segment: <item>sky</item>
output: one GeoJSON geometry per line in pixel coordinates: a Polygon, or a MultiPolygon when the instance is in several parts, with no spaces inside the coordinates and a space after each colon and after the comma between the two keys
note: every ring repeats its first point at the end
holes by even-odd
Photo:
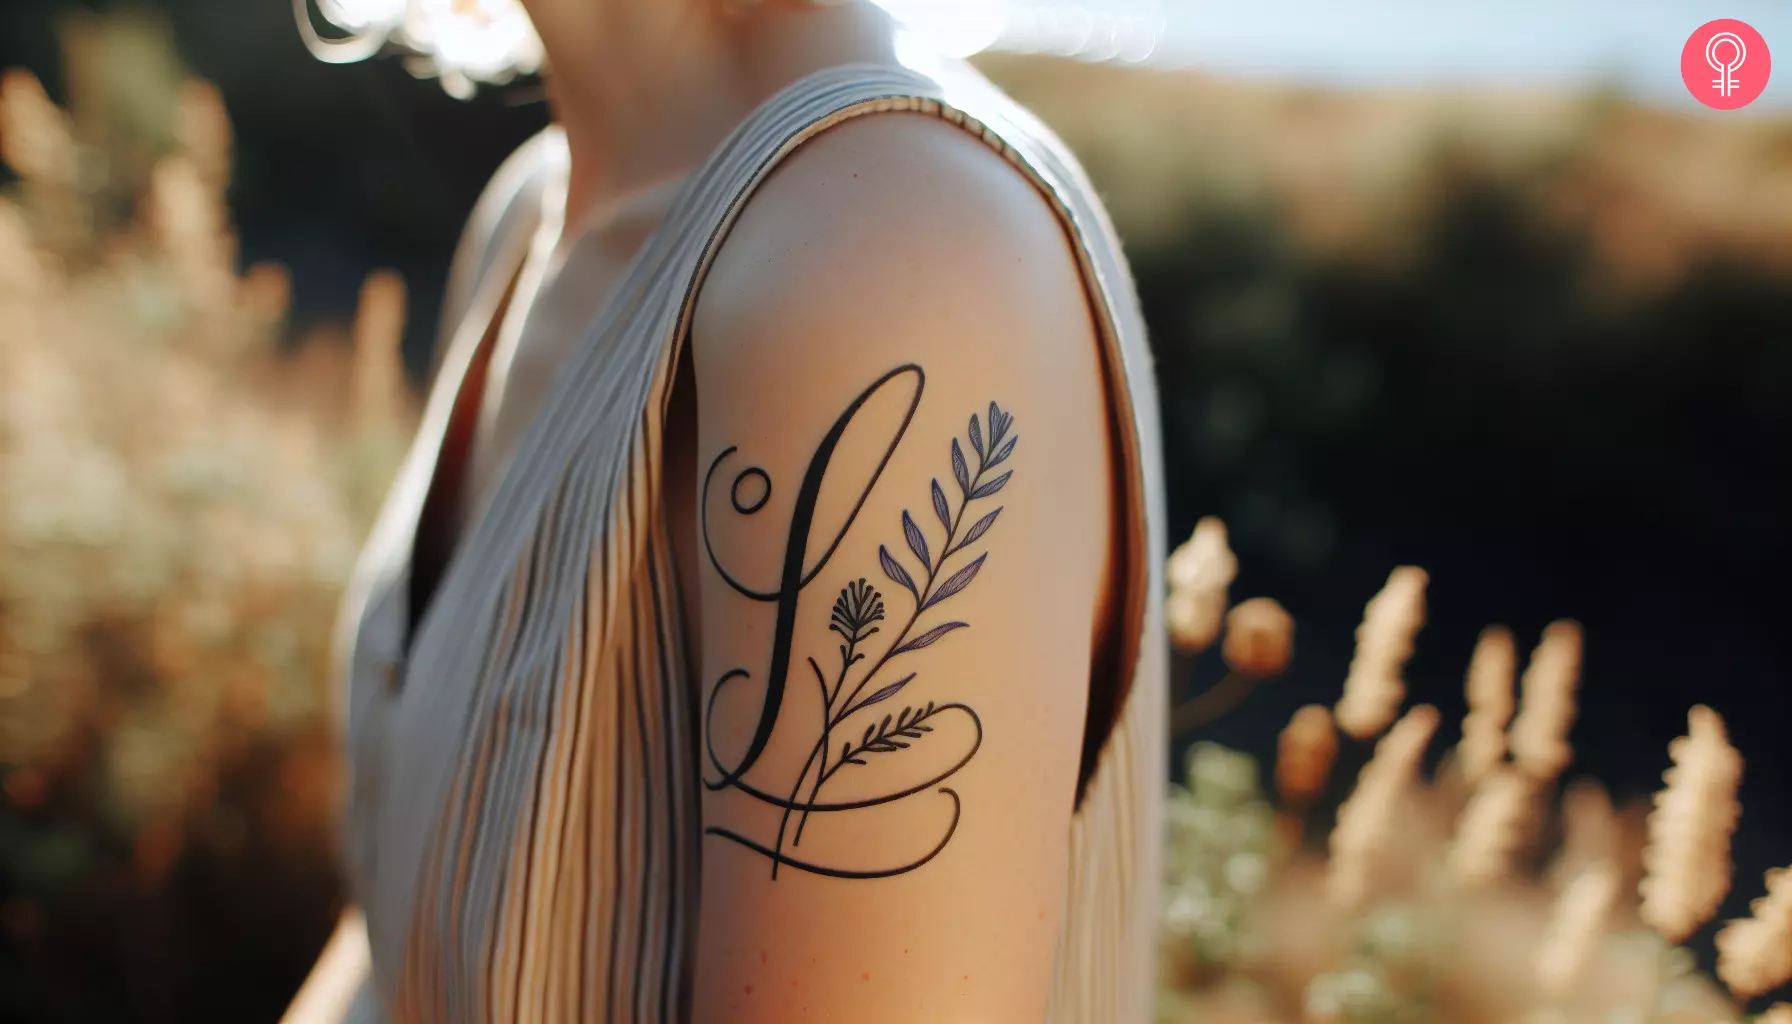
{"type": "Polygon", "coordinates": [[[1522,87],[1609,86],[1643,100],[1689,111],[1705,111],[1686,91],[1679,74],[1679,51],[1696,27],[1715,18],[1738,18],[1758,29],[1780,60],[1766,91],[1749,110],[1774,116],[1792,109],[1792,0],[1249,0],[882,0],[887,8],[923,19],[949,12],[962,49],[994,42],[998,48],[1078,52],[1091,58],[1146,59],[1155,64],[1190,66],[1242,76],[1364,87],[1427,87],[1492,84],[1522,87]]]}

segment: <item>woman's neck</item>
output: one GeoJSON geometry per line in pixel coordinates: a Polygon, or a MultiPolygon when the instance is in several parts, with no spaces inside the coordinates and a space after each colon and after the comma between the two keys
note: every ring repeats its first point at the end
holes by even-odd
{"type": "Polygon", "coordinates": [[[784,85],[821,68],[851,62],[893,63],[891,25],[882,11],[863,1],[825,8],[795,6],[781,0],[763,0],[739,13],[728,13],[720,0],[524,0],[547,52],[547,90],[556,120],[565,132],[570,160],[563,231],[570,237],[608,219],[632,198],[683,176],[710,154],[749,112],[784,85]]]}

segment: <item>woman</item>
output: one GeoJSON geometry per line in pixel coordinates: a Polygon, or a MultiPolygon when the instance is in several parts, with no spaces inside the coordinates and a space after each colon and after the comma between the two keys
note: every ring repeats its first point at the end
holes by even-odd
{"type": "MultiPolygon", "coordinates": [[[[486,0],[480,31],[509,34],[509,63],[531,63],[538,39],[556,125],[507,162],[476,209],[454,268],[442,356],[418,439],[365,553],[342,618],[350,768],[347,863],[357,904],[293,1009],[292,1019],[787,1022],[1143,1022],[1150,1002],[1163,745],[1156,414],[1148,357],[1129,279],[1101,211],[1068,155],[1042,127],[963,65],[921,68],[872,4],[722,3],[717,0],[522,0],[526,23],[486,0]]],[[[467,67],[468,19],[413,0],[401,26],[352,26],[433,54],[444,73],[493,77],[506,61],[467,67]]]]}

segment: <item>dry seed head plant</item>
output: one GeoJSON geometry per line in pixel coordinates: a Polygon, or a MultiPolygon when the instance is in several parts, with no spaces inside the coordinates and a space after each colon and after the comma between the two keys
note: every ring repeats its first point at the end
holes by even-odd
{"type": "Polygon", "coordinates": [[[1169,725],[1173,733],[1188,732],[1223,716],[1244,701],[1258,684],[1274,679],[1286,669],[1293,652],[1294,620],[1278,602],[1269,598],[1254,598],[1227,609],[1230,586],[1237,572],[1237,559],[1230,549],[1225,524],[1214,516],[1199,520],[1190,538],[1170,555],[1167,576],[1170,590],[1166,603],[1166,621],[1172,647],[1188,662],[1225,636],[1220,655],[1228,670],[1224,677],[1174,708],[1169,725]]]}
{"type": "Polygon", "coordinates": [[[1509,744],[1513,760],[1532,777],[1546,781],[1556,778],[1573,759],[1567,737],[1577,710],[1576,693],[1579,684],[1582,638],[1580,626],[1563,620],[1547,627],[1527,666],[1521,682],[1522,702],[1510,729],[1509,744]]]}
{"type": "Polygon", "coordinates": [[[1570,996],[1601,936],[1618,895],[1621,879],[1617,866],[1608,860],[1590,865],[1564,887],[1556,903],[1548,931],[1537,949],[1538,982],[1545,996],[1553,1000],[1561,1000],[1570,996]]]}
{"type": "Polygon", "coordinates": [[[1766,895],[1751,903],[1751,917],[1730,922],[1717,935],[1718,975],[1738,996],[1753,997],[1771,991],[1792,976],[1792,870],[1780,869],[1766,873],[1766,895]]]}
{"type": "Polygon", "coordinates": [[[288,284],[283,269],[265,264],[240,275],[224,199],[231,159],[229,122],[215,89],[174,75],[157,79],[104,58],[126,46],[157,52],[130,24],[88,23],[69,38],[70,93],[90,100],[64,111],[27,72],[0,76],[0,153],[19,181],[0,197],[0,523],[0,762],[8,840],[0,855],[6,938],[25,952],[56,950],[95,971],[120,949],[120,975],[154,987],[208,967],[205,928],[192,948],[132,951],[109,922],[127,918],[152,931],[200,913],[171,890],[197,857],[218,885],[239,884],[236,898],[277,916],[284,891],[330,915],[335,784],[325,684],[336,598],[415,418],[397,359],[404,289],[389,275],[370,280],[354,341],[326,331],[295,347],[283,343],[288,284]],[[124,154],[109,148],[127,134],[102,98],[130,91],[135,112],[162,110],[166,117],[124,154]],[[142,150],[156,155],[138,174],[126,157],[142,150]],[[154,971],[128,959],[153,954],[154,971]]]}
{"type": "Polygon", "coordinates": [[[1284,802],[1305,807],[1321,794],[1330,780],[1330,774],[1338,752],[1339,744],[1330,710],[1323,705],[1313,704],[1299,708],[1279,736],[1275,775],[1277,792],[1284,802]]]}
{"type": "Polygon", "coordinates": [[[1482,777],[1457,823],[1455,836],[1446,863],[1450,875],[1459,884],[1467,888],[1485,887],[1501,881],[1511,873],[1533,826],[1533,804],[1538,794],[1537,783],[1523,772],[1505,768],[1482,777]]]}
{"type": "Polygon", "coordinates": [[[1567,734],[1576,712],[1583,632],[1574,622],[1554,622],[1541,637],[1515,710],[1511,700],[1515,642],[1502,626],[1483,632],[1468,675],[1469,710],[1461,743],[1426,771],[1440,716],[1427,705],[1406,708],[1399,676],[1423,616],[1423,573],[1400,571],[1366,611],[1351,678],[1373,681],[1372,696],[1344,702],[1337,727],[1324,706],[1302,706],[1279,737],[1273,796],[1262,790],[1252,758],[1203,741],[1190,750],[1185,784],[1171,788],[1164,884],[1158,1020],[1163,1024],[1742,1024],[1792,1024],[1792,1005],[1781,1002],[1750,1018],[1745,1001],[1771,995],[1792,980],[1792,869],[1772,872],[1750,918],[1729,923],[1719,934],[1718,980],[1701,973],[1682,941],[1710,919],[1728,888],[1741,762],[1714,710],[1693,708],[1687,735],[1668,745],[1669,769],[1644,836],[1639,806],[1617,807],[1598,783],[1579,778],[1558,789],[1557,779],[1573,757],[1567,734]],[[1365,763],[1326,832],[1323,794],[1338,759],[1365,763]],[[1352,711],[1363,737],[1336,731],[1352,711]]]}
{"type": "Polygon", "coordinates": [[[1562,792],[1560,820],[1562,834],[1560,846],[1547,869],[1552,882],[1559,885],[1566,883],[1588,867],[1599,862],[1615,860],[1626,841],[1623,832],[1624,824],[1603,785],[1593,779],[1579,778],[1568,784],[1562,792]]]}
{"type": "Polygon", "coordinates": [[[1673,942],[1683,941],[1713,916],[1729,889],[1731,877],[1730,842],[1741,813],[1736,797],[1743,769],[1741,755],[1729,744],[1723,720],[1711,709],[1699,705],[1690,710],[1688,734],[1670,743],[1669,753],[1674,765],[1664,772],[1665,787],[1656,795],[1649,821],[1649,842],[1643,854],[1647,875],[1642,884],[1641,918],[1673,942]]]}
{"type": "Polygon", "coordinates": [[[1217,517],[1208,517],[1199,521],[1189,539],[1172,552],[1168,562],[1167,575],[1171,590],[1166,606],[1166,617],[1173,642],[1183,651],[1199,651],[1210,647],[1219,636],[1227,606],[1228,590],[1236,575],[1237,561],[1229,547],[1226,526],[1217,517]]]}
{"type": "Polygon", "coordinates": [[[1291,617],[1275,599],[1259,597],[1247,600],[1233,607],[1225,616],[1225,634],[1222,650],[1223,659],[1230,670],[1256,678],[1271,678],[1283,673],[1292,656],[1294,623],[1291,617]]]}
{"type": "Polygon", "coordinates": [[[1462,739],[1457,749],[1459,768],[1470,782],[1478,782],[1494,770],[1505,757],[1507,749],[1506,729],[1515,711],[1514,682],[1516,671],[1516,647],[1511,631],[1503,626],[1490,626],[1481,633],[1470,661],[1465,684],[1468,712],[1462,724],[1462,739]]]}
{"type": "Polygon", "coordinates": [[[1374,755],[1360,773],[1354,789],[1338,811],[1337,823],[1331,834],[1328,894],[1335,905],[1354,910],[1369,896],[1377,869],[1383,865],[1385,848],[1397,840],[1399,814],[1411,788],[1416,785],[1425,752],[1440,720],[1436,709],[1422,704],[1406,713],[1376,744],[1374,755]]]}
{"type": "Polygon", "coordinates": [[[1405,566],[1394,569],[1383,589],[1369,602],[1357,634],[1357,646],[1335,714],[1340,727],[1355,739],[1364,740],[1379,734],[1392,723],[1405,699],[1404,666],[1411,655],[1415,637],[1424,622],[1424,593],[1429,577],[1418,567],[1405,566]]]}

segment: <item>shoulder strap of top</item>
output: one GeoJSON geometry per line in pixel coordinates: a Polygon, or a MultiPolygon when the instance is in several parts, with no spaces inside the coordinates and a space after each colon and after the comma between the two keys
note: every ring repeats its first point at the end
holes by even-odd
{"type": "Polygon", "coordinates": [[[1030,180],[1057,213],[1072,241],[1102,340],[1124,512],[1118,527],[1125,560],[1118,590],[1124,607],[1112,663],[1097,667],[1088,711],[1081,779],[1086,784],[1119,717],[1152,631],[1154,596],[1161,591],[1165,543],[1161,533],[1161,457],[1153,370],[1133,284],[1112,227],[1077,163],[1054,135],[1019,105],[973,73],[941,72],[931,76],[909,68],[874,65],[843,65],[801,79],[768,101],[727,147],[721,186],[729,191],[724,211],[705,241],[691,277],[676,327],[673,360],[687,336],[697,296],[716,256],[748,201],[779,164],[820,133],[857,117],[893,111],[932,114],[980,138],[1030,180]]]}
{"type": "Polygon", "coordinates": [[[507,265],[511,243],[532,233],[539,218],[542,189],[555,165],[554,155],[560,149],[559,129],[551,127],[532,136],[501,164],[473,206],[451,259],[434,347],[431,354],[429,379],[434,380],[454,336],[467,317],[481,287],[501,265],[507,265]]]}

